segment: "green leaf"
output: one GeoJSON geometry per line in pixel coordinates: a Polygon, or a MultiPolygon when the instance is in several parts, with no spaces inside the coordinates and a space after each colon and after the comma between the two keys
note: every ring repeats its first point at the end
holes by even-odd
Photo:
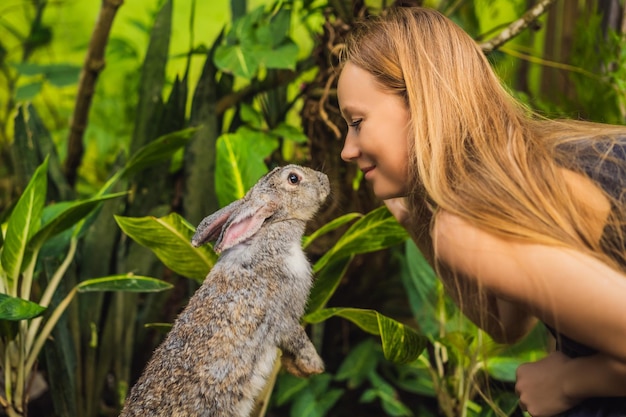
{"type": "Polygon", "coordinates": [[[335,292],[346,272],[353,258],[353,257],[332,259],[321,271],[316,273],[314,284],[311,290],[307,306],[307,313],[312,313],[324,307],[335,292]]]}
{"type": "Polygon", "coordinates": [[[137,276],[130,274],[117,275],[105,277],[86,280],[77,285],[77,290],[79,293],[112,291],[119,292],[157,292],[173,288],[172,284],[153,278],[141,276],[137,276]]]}
{"type": "Polygon", "coordinates": [[[311,314],[307,314],[303,319],[309,323],[319,323],[326,320],[331,317],[336,316],[344,318],[352,322],[366,332],[372,334],[380,336],[385,357],[389,360],[398,363],[406,363],[414,361],[421,353],[426,346],[427,338],[419,334],[414,330],[402,324],[373,310],[369,310],[352,308],[330,308],[317,311],[311,314]]]}
{"type": "Polygon", "coordinates": [[[22,63],[14,65],[20,74],[27,76],[34,76],[41,75],[51,83],[56,86],[61,87],[75,84],[78,82],[81,69],[81,66],[70,64],[47,64],[43,65],[32,63],[22,63]]]}
{"type": "Polygon", "coordinates": [[[71,227],[89,215],[101,202],[127,195],[126,191],[121,193],[111,194],[80,201],[72,201],[56,203],[45,208],[43,212],[43,218],[46,219],[44,224],[29,242],[29,247],[34,250],[38,249],[49,239],[55,235],[71,227]]]}
{"type": "Polygon", "coordinates": [[[284,139],[293,141],[297,143],[306,144],[309,140],[308,136],[301,129],[281,121],[275,128],[270,131],[270,134],[284,139]]]}
{"type": "Polygon", "coordinates": [[[47,187],[47,173],[48,161],[47,157],[44,161],[36,170],[13,210],[8,221],[6,235],[0,260],[3,268],[7,274],[7,278],[12,281],[17,279],[22,270],[23,262],[26,256],[26,249],[29,239],[38,231],[40,226],[42,213],[45,202],[47,187]]]}
{"type": "Polygon", "coordinates": [[[242,120],[249,126],[258,129],[262,128],[264,123],[264,119],[262,113],[253,108],[252,106],[246,103],[242,103],[240,109],[240,116],[242,120]]]}
{"type": "Polygon", "coordinates": [[[281,69],[289,69],[294,70],[296,66],[299,50],[297,45],[294,42],[290,41],[276,48],[268,49],[264,49],[258,52],[263,58],[261,62],[268,68],[281,69]]]}
{"type": "Polygon", "coordinates": [[[141,147],[130,159],[123,169],[123,175],[127,176],[132,175],[148,167],[172,158],[175,152],[189,143],[198,128],[189,128],[170,133],[162,136],[141,147]]]}
{"type": "Polygon", "coordinates": [[[217,67],[226,72],[247,79],[251,79],[255,76],[260,64],[259,56],[252,49],[239,45],[221,45],[216,48],[214,55],[214,61],[217,67]]]}
{"type": "Polygon", "coordinates": [[[439,282],[435,273],[415,244],[412,240],[407,239],[405,246],[405,259],[401,276],[402,281],[407,293],[410,302],[410,306],[414,316],[419,324],[420,328],[425,334],[433,337],[437,337],[441,326],[439,322],[439,298],[441,283],[439,282]]]}
{"type": "Polygon", "coordinates": [[[367,339],[352,349],[350,351],[340,366],[335,376],[335,380],[342,381],[346,380],[349,389],[356,389],[363,383],[376,368],[382,355],[380,353],[380,349],[371,338],[367,339]]]}
{"type": "Polygon", "coordinates": [[[30,301],[0,293],[0,320],[8,320],[15,321],[29,319],[39,316],[46,310],[46,308],[30,301]]]}
{"type": "Polygon", "coordinates": [[[43,85],[43,81],[36,81],[26,84],[20,85],[17,89],[15,99],[18,102],[27,101],[32,99],[39,94],[41,90],[43,85]]]}
{"type": "Polygon", "coordinates": [[[300,392],[293,401],[290,413],[290,417],[322,417],[327,415],[328,410],[330,410],[343,394],[344,390],[329,388],[332,381],[332,376],[328,374],[320,374],[312,377],[307,380],[308,383],[305,389],[300,392]]]}
{"type": "Polygon", "coordinates": [[[316,262],[313,268],[314,272],[320,271],[331,259],[352,256],[356,254],[367,253],[377,251],[401,243],[407,239],[408,235],[406,231],[389,212],[385,206],[383,206],[372,211],[352,225],[350,228],[329,251],[316,262]]]}
{"type": "Polygon", "coordinates": [[[305,248],[313,241],[319,237],[334,230],[355,219],[364,216],[359,213],[349,213],[336,218],[329,222],[315,231],[310,235],[308,237],[304,237],[303,242],[303,248],[305,248]]]}
{"type": "Polygon", "coordinates": [[[115,216],[117,223],[124,232],[139,244],[152,250],[155,254],[168,268],[181,275],[202,282],[217,260],[217,256],[207,244],[195,249],[191,244],[191,238],[195,232],[194,228],[179,215],[174,212],[166,216],[159,218],[150,216],[138,218],[115,216]]]}
{"type": "Polygon", "coordinates": [[[277,139],[265,133],[250,130],[242,127],[235,134],[225,134],[219,137],[216,144],[217,152],[215,186],[219,202],[222,207],[244,196],[246,191],[252,187],[268,170],[263,160],[278,148],[279,144],[277,139]]]}

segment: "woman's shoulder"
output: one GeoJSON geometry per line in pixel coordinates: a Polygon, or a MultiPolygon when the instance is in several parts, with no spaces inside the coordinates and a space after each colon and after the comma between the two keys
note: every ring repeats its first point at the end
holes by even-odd
{"type": "Polygon", "coordinates": [[[520,305],[541,320],[569,337],[595,349],[626,358],[626,345],[616,348],[626,331],[626,322],[622,319],[626,313],[626,276],[588,254],[564,247],[529,242],[498,235],[475,225],[457,215],[444,211],[439,211],[433,229],[433,237],[440,260],[461,275],[474,281],[500,299],[520,305]],[[608,318],[605,311],[614,312],[608,318]],[[598,332],[604,326],[608,331],[598,332]]]}

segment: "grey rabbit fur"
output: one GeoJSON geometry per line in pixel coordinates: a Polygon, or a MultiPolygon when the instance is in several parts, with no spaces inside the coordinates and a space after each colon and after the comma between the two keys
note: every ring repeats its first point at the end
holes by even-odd
{"type": "Polygon", "coordinates": [[[328,176],[320,172],[296,165],[276,168],[261,178],[245,196],[202,220],[192,239],[193,247],[215,240],[214,250],[221,255],[201,286],[191,298],[161,345],[156,349],[126,401],[120,417],[175,416],[247,417],[251,412],[255,401],[273,367],[279,347],[282,351],[282,363],[289,372],[302,377],[323,372],[324,365],[300,323],[312,283],[311,267],[300,245],[306,224],[325,201],[330,191],[328,176]]]}

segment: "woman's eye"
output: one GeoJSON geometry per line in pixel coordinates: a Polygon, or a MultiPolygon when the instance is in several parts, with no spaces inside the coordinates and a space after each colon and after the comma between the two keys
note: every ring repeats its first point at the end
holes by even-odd
{"type": "Polygon", "coordinates": [[[349,127],[358,128],[360,124],[362,121],[362,119],[358,119],[348,123],[348,125],[349,127]]]}

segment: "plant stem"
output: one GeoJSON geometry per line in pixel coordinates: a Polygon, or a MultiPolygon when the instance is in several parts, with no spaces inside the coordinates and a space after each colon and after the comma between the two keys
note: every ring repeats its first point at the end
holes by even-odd
{"type": "MultiPolygon", "coordinates": [[[[59,267],[55,272],[52,278],[48,284],[40,301],[39,304],[44,307],[48,307],[51,301],[53,295],[66,272],[74,258],[77,246],[77,237],[74,236],[70,241],[70,246],[67,255],[59,267]]],[[[26,352],[30,352],[36,334],[43,318],[41,317],[37,317],[31,321],[26,339],[26,352]]]]}
{"type": "Polygon", "coordinates": [[[78,287],[74,287],[55,309],[37,338],[34,343],[32,350],[28,353],[25,370],[28,374],[30,372],[45,342],[56,324],[78,291],[78,287]]]}
{"type": "Polygon", "coordinates": [[[22,299],[29,300],[32,287],[32,283],[34,274],[34,270],[36,265],[37,253],[39,251],[35,251],[32,256],[30,261],[22,275],[21,295],[20,295],[22,299]]]}

